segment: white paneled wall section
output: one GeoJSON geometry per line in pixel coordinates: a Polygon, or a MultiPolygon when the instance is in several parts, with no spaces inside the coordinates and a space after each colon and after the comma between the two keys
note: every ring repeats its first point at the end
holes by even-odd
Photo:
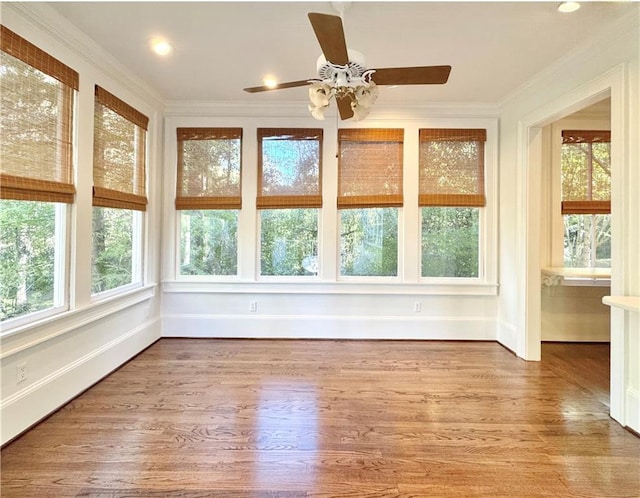
{"type": "Polygon", "coordinates": [[[160,196],[159,165],[162,124],[162,100],[155,91],[131,76],[130,72],[109,56],[45,4],[15,4],[2,5],[2,24],[77,71],[80,76],[80,87],[76,98],[74,160],[76,195],[70,218],[69,284],[70,309],[52,317],[12,329],[3,329],[0,336],[1,350],[1,440],[4,444],[121,365],[160,337],[159,248],[160,219],[159,215],[160,196]],[[145,218],[143,285],[100,299],[91,296],[91,260],[94,88],[96,84],[107,89],[132,105],[150,118],[147,140],[147,187],[149,203],[145,218]],[[17,366],[24,366],[27,379],[18,381],[17,366]]]}
{"type": "Polygon", "coordinates": [[[418,110],[400,120],[373,113],[364,123],[340,122],[339,127],[404,128],[404,204],[399,213],[399,269],[397,277],[340,277],[338,269],[339,255],[337,193],[337,132],[335,120],[317,121],[307,116],[261,117],[215,117],[233,110],[205,104],[198,108],[177,103],[168,108],[165,127],[164,204],[165,231],[164,235],[163,314],[163,336],[212,337],[362,338],[381,339],[464,339],[495,340],[497,292],[497,119],[491,109],[477,110],[475,115],[440,109],[437,113],[418,110]],[[427,279],[420,276],[420,211],[418,205],[418,137],[420,128],[483,128],[487,130],[485,159],[487,206],[481,209],[480,234],[480,276],[476,279],[427,279]],[[177,272],[178,220],[174,209],[176,173],[176,131],[178,127],[243,127],[242,176],[243,205],[239,217],[238,277],[180,277],[177,272]],[[311,128],[320,126],[324,128],[323,175],[323,206],[320,217],[319,244],[320,271],[316,277],[260,277],[258,264],[259,254],[258,212],[255,208],[257,181],[257,127],[311,128]]]}

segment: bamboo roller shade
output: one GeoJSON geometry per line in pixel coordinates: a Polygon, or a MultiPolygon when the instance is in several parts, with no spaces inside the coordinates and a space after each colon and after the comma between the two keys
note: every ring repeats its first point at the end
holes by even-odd
{"type": "Polygon", "coordinates": [[[482,207],[486,205],[484,182],[484,144],[486,140],[486,129],[420,129],[419,134],[420,149],[419,154],[419,206],[465,207],[482,207]]]}
{"type": "Polygon", "coordinates": [[[256,201],[257,209],[263,209],[322,208],[322,156],[323,130],[319,128],[259,128],[257,132],[258,146],[258,195],[256,201]]]}
{"type": "MultiPolygon", "coordinates": [[[[589,198],[591,189],[587,188],[584,193],[575,195],[577,197],[585,197],[581,199],[570,199],[561,201],[561,214],[565,215],[572,214],[611,214],[611,204],[610,200],[602,199],[594,200],[589,198]]],[[[605,143],[610,143],[611,139],[611,134],[609,130],[562,130],[562,145],[605,143]]],[[[610,185],[607,190],[601,191],[602,197],[610,197],[610,185]]],[[[587,183],[594,181],[591,172],[588,172],[586,179],[587,183]]],[[[563,196],[571,197],[571,194],[566,192],[563,187],[563,196]]],[[[593,154],[590,145],[588,154],[593,154]]]]}
{"type": "Polygon", "coordinates": [[[338,159],[338,195],[337,204],[338,208],[398,207],[403,206],[403,147],[404,129],[368,129],[338,129],[339,154],[338,159]]]}
{"type": "Polygon", "coordinates": [[[579,143],[605,143],[611,141],[611,134],[609,130],[562,130],[562,144],[579,143]]]}
{"type": "Polygon", "coordinates": [[[7,72],[0,79],[0,91],[2,95],[1,114],[14,118],[5,120],[0,140],[0,155],[2,166],[0,177],[0,198],[16,200],[73,203],[75,191],[73,183],[72,152],[72,129],[74,90],[78,89],[79,78],[78,73],[4,26],[0,26],[1,53],[2,65],[7,72]],[[49,113],[41,112],[44,102],[48,102],[49,113]],[[43,78],[43,73],[53,79],[43,78]]]}
{"type": "Polygon", "coordinates": [[[561,206],[561,211],[563,215],[568,214],[611,214],[611,201],[562,201],[561,206]]]}
{"type": "Polygon", "coordinates": [[[93,205],[97,206],[145,211],[147,203],[145,188],[145,162],[147,117],[117,97],[96,85],[95,90],[94,139],[93,192],[93,205]]]}
{"type": "Polygon", "coordinates": [[[20,60],[38,70],[56,79],[65,85],[75,90],[79,90],[79,74],[74,70],[4,26],[0,24],[0,46],[2,51],[20,60]]]}
{"type": "Polygon", "coordinates": [[[242,128],[177,128],[177,186],[175,206],[178,210],[225,209],[240,209],[242,204],[241,199],[241,150],[242,128]]]}

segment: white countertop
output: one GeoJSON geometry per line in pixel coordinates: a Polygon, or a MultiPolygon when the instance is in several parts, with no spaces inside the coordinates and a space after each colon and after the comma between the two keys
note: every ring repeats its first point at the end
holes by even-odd
{"type": "Polygon", "coordinates": [[[621,308],[628,311],[636,312],[640,312],[640,296],[604,296],[602,299],[603,304],[610,306],[621,308]]]}
{"type": "Polygon", "coordinates": [[[541,269],[542,277],[542,285],[546,287],[552,287],[561,285],[576,286],[606,286],[610,285],[611,273],[611,268],[582,268],[560,267],[544,267],[541,269]]]}
{"type": "Polygon", "coordinates": [[[542,269],[542,273],[547,275],[560,276],[566,278],[581,278],[604,279],[611,279],[611,268],[579,268],[557,267],[546,267],[542,269]]]}

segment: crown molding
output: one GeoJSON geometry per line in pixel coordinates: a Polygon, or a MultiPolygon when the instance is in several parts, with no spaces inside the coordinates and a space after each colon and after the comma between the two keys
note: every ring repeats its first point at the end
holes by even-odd
{"type": "MultiPolygon", "coordinates": [[[[307,107],[308,103],[304,101],[270,102],[258,103],[218,101],[166,101],[164,109],[164,117],[226,117],[307,118],[311,117],[307,107]]],[[[494,104],[476,103],[442,103],[409,105],[405,104],[401,105],[383,104],[376,103],[373,107],[370,115],[364,120],[391,120],[425,118],[454,117],[487,118],[495,118],[499,117],[498,108],[494,104]]],[[[335,105],[332,104],[326,114],[326,121],[334,120],[336,116],[335,105]]]]}
{"type": "Polygon", "coordinates": [[[66,49],[97,69],[111,76],[122,83],[126,88],[142,100],[159,109],[164,106],[165,100],[159,91],[151,86],[143,80],[133,75],[130,70],[61,15],[52,7],[43,3],[19,2],[5,2],[2,7],[4,17],[8,11],[18,16],[36,28],[43,31],[66,49]]]}

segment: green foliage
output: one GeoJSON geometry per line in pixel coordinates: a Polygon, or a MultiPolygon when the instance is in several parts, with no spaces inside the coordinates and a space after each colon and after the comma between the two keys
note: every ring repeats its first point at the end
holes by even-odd
{"type": "Polygon", "coordinates": [[[422,209],[422,277],[449,277],[470,278],[479,276],[478,267],[479,227],[478,222],[479,208],[448,208],[435,207],[422,209]]]}
{"type": "Polygon", "coordinates": [[[135,213],[131,210],[110,208],[94,207],[93,212],[92,250],[92,293],[95,294],[116,288],[133,282],[133,267],[132,250],[134,222],[135,213]]]}
{"type": "Polygon", "coordinates": [[[55,231],[56,211],[55,203],[1,200],[0,205],[0,321],[53,307],[54,303],[55,231]]]}
{"type": "Polygon", "coordinates": [[[398,276],[398,208],[365,208],[363,209],[344,209],[340,211],[341,232],[340,243],[340,269],[341,275],[350,276],[398,276]]]}
{"type": "Polygon", "coordinates": [[[611,261],[611,215],[579,215],[573,214],[564,216],[565,235],[564,240],[564,266],[581,268],[596,267],[610,267],[611,261]]]}
{"type": "Polygon", "coordinates": [[[179,212],[181,217],[180,226],[180,275],[237,275],[237,234],[238,210],[185,210],[179,212]]]}
{"type": "Polygon", "coordinates": [[[315,273],[313,269],[313,262],[318,253],[318,209],[274,209],[274,210],[260,210],[261,222],[261,242],[260,269],[261,275],[280,276],[311,275],[315,273]]]}

